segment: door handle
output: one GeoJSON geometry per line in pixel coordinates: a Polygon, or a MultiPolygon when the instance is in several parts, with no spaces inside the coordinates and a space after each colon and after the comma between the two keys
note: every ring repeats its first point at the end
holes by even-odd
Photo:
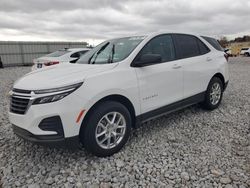
{"type": "Polygon", "coordinates": [[[174,64],[172,68],[174,69],[178,69],[182,67],[181,65],[175,64],[174,64]]]}
{"type": "Polygon", "coordinates": [[[207,58],[206,60],[209,61],[207,62],[212,61],[212,58],[208,57],[207,58]]]}

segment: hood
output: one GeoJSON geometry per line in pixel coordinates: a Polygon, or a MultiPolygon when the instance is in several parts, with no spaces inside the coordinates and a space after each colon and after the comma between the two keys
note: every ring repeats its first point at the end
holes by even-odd
{"type": "Polygon", "coordinates": [[[81,82],[89,75],[109,70],[114,68],[117,64],[118,63],[113,63],[115,64],[94,65],[84,64],[64,64],[56,65],[49,67],[48,67],[31,72],[25,75],[14,83],[14,88],[28,90],[36,90],[54,88],[61,87],[81,82]]]}

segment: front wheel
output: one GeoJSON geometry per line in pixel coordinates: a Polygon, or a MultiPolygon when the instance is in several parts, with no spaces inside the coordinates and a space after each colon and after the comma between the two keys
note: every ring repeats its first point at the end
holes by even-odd
{"type": "Polygon", "coordinates": [[[117,102],[112,101],[108,101],[100,104],[94,109],[90,115],[90,117],[86,123],[84,131],[81,136],[82,142],[86,150],[92,153],[97,156],[104,157],[112,155],[120,150],[125,144],[129,138],[132,121],[131,120],[131,116],[129,112],[125,106],[117,102]]]}
{"type": "Polygon", "coordinates": [[[202,105],[203,105],[204,108],[210,110],[216,109],[220,104],[222,99],[223,93],[223,85],[221,79],[217,77],[213,77],[215,78],[212,78],[208,86],[207,90],[205,94],[205,99],[202,105]]]}

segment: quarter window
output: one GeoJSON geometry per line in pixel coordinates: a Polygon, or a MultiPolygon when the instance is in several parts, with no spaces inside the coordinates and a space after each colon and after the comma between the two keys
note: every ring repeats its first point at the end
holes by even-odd
{"type": "Polygon", "coordinates": [[[149,41],[144,47],[140,53],[139,57],[146,54],[156,54],[161,55],[162,61],[160,62],[166,62],[171,61],[175,59],[175,52],[173,43],[171,35],[160,35],[162,36],[158,36],[149,41]]]}
{"type": "Polygon", "coordinates": [[[224,50],[216,39],[210,37],[202,36],[202,38],[203,38],[211,45],[217,50],[220,51],[224,51],[224,50]]]}
{"type": "Polygon", "coordinates": [[[197,38],[197,42],[199,47],[200,53],[200,55],[203,55],[209,52],[210,52],[210,50],[201,40],[197,38]]]}

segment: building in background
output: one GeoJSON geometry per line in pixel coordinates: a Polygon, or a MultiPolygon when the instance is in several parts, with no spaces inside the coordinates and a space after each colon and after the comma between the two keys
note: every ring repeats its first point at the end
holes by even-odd
{"type": "Polygon", "coordinates": [[[31,65],[33,59],[40,57],[60,49],[65,48],[83,48],[88,46],[88,43],[84,42],[27,42],[5,41],[0,41],[0,56],[2,60],[4,66],[28,65],[31,65]]]}

